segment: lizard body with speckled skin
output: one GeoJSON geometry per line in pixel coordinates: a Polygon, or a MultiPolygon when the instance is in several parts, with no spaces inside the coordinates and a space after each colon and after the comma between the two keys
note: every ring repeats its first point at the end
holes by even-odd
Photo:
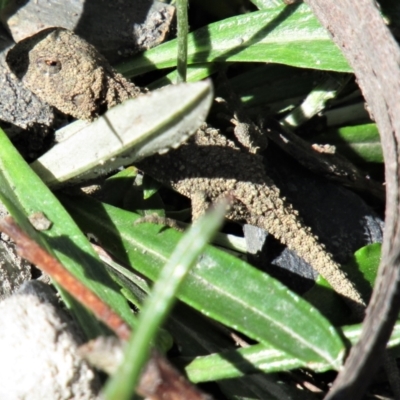
{"type": "Polygon", "coordinates": [[[205,127],[204,129],[199,129],[191,139],[179,148],[164,155],[157,155],[146,159],[137,165],[146,173],[182,194],[192,199],[193,211],[195,219],[204,209],[204,202],[198,205],[200,192],[206,200],[213,202],[223,195],[228,195],[234,200],[227,214],[228,219],[255,225],[266,230],[300,256],[322,275],[347,302],[351,307],[355,316],[361,318],[364,314],[365,304],[359,293],[352,283],[313,233],[303,223],[296,210],[282,197],[278,188],[265,172],[262,158],[258,155],[247,152],[221,134],[219,130],[205,127]]]}
{"type": "MultiPolygon", "coordinates": [[[[255,225],[266,230],[304,259],[328,281],[334,289],[338,293],[348,302],[356,316],[361,319],[364,314],[365,304],[356,288],[311,231],[304,224],[296,211],[282,197],[278,188],[265,172],[262,158],[251,149],[239,148],[233,141],[229,140],[216,129],[206,127],[198,130],[192,139],[178,149],[161,156],[154,156],[143,161],[139,165],[145,172],[193,200],[193,216],[197,216],[205,209],[204,202],[199,202],[199,192],[209,201],[214,201],[222,196],[227,195],[234,199],[227,216],[231,220],[255,225]]],[[[141,91],[121,75],[115,72],[95,48],[69,31],[53,27],[19,43],[8,53],[7,60],[10,67],[28,88],[43,100],[78,119],[93,119],[104,110],[128,98],[137,96],[141,91]]]]}

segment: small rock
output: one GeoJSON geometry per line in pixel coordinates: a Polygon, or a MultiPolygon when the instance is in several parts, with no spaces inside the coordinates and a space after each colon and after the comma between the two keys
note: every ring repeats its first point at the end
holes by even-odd
{"type": "Polygon", "coordinates": [[[15,45],[0,28],[0,48],[3,49],[0,53],[0,90],[1,94],[0,111],[0,125],[6,132],[10,136],[14,136],[26,129],[37,132],[44,136],[49,127],[53,126],[57,118],[54,108],[39,99],[31,92],[12,74],[7,66],[5,59],[8,49],[15,45]]]}
{"type": "Polygon", "coordinates": [[[122,0],[117,2],[105,0],[72,0],[67,2],[55,0],[27,0],[21,7],[21,2],[15,1],[10,1],[8,6],[2,10],[0,18],[4,25],[8,27],[13,39],[17,42],[31,36],[44,29],[52,27],[61,27],[73,31],[93,45],[106,57],[109,62],[114,63],[135,53],[145,50],[162,42],[168,32],[171,21],[174,15],[174,7],[160,2],[149,0],[122,0]]]}
{"type": "Polygon", "coordinates": [[[57,298],[47,285],[40,282],[31,281],[24,284],[19,291],[12,296],[0,302],[0,379],[2,383],[0,387],[0,399],[5,400],[25,399],[36,400],[61,400],[66,399],[92,400],[98,397],[99,384],[96,374],[84,360],[78,355],[78,346],[82,341],[79,335],[69,319],[57,306],[57,298]]]}

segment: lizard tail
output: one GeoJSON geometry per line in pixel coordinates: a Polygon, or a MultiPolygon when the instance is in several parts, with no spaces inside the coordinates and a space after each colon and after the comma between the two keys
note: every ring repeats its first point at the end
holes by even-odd
{"type": "Polygon", "coordinates": [[[306,227],[297,215],[296,211],[286,205],[285,210],[274,210],[274,216],[262,216],[256,217],[257,221],[253,221],[256,225],[264,228],[289,248],[294,251],[308,263],[320,274],[325,278],[336,292],[344,299],[351,309],[355,317],[361,320],[364,318],[366,305],[359,292],[338,263],[333,260],[332,256],[318,240],[316,236],[311,232],[310,228],[306,227]]]}

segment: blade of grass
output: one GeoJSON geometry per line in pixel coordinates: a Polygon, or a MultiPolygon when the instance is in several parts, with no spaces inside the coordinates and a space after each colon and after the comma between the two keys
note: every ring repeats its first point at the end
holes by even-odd
{"type": "MultiPolygon", "coordinates": [[[[277,63],[307,68],[345,72],[352,72],[350,67],[338,48],[332,41],[328,33],[317,20],[307,5],[301,4],[296,4],[290,7],[280,6],[263,11],[259,11],[229,18],[209,25],[188,35],[188,64],[193,64],[211,62],[260,62],[277,63]]],[[[118,66],[118,71],[129,77],[136,76],[155,69],[169,68],[176,66],[177,40],[172,40],[146,52],[118,66]]]]}
{"type": "Polygon", "coordinates": [[[177,65],[177,83],[186,82],[187,62],[187,46],[188,24],[188,5],[187,0],[177,0],[177,18],[178,36],[177,40],[178,42],[177,65]]]}
{"type": "MultiPolygon", "coordinates": [[[[265,373],[270,373],[300,368],[311,368],[316,372],[324,372],[332,368],[328,364],[316,366],[306,364],[295,358],[271,346],[259,344],[237,350],[227,351],[207,356],[197,357],[185,367],[186,374],[190,380],[195,383],[240,377],[245,375],[262,371],[265,373]]],[[[349,326],[343,328],[343,334],[353,345],[357,342],[361,333],[361,324],[349,326]]],[[[393,348],[399,346],[400,342],[400,321],[398,321],[395,326],[388,344],[388,348],[393,348]]]]}
{"type": "Polygon", "coordinates": [[[10,2],[10,0],[0,0],[0,10],[1,10],[6,7],[7,7],[7,6],[10,2]]]}
{"type": "Polygon", "coordinates": [[[265,9],[274,8],[279,5],[283,5],[285,1],[281,0],[251,0],[251,2],[261,10],[261,9],[265,9]]]}
{"type": "MultiPolygon", "coordinates": [[[[206,78],[210,76],[219,69],[220,69],[222,64],[216,63],[208,63],[204,64],[197,64],[187,65],[186,78],[186,82],[195,82],[206,78]]],[[[178,73],[176,69],[163,77],[152,82],[147,86],[151,90],[155,89],[172,84],[176,82],[178,78],[178,73]]]]}
{"type": "MultiPolygon", "coordinates": [[[[345,349],[342,342],[334,328],[318,311],[281,284],[272,278],[233,256],[209,246],[199,260],[195,268],[190,271],[178,294],[179,299],[208,316],[247,335],[255,340],[273,345],[308,363],[329,362],[333,368],[340,368],[345,349]]],[[[139,215],[88,199],[69,199],[63,196],[63,202],[81,227],[86,231],[94,232],[104,248],[125,265],[132,265],[134,269],[153,281],[157,279],[161,269],[175,247],[181,233],[152,224],[133,225],[139,215]]]]}
{"type": "Polygon", "coordinates": [[[166,265],[162,270],[155,284],[152,292],[145,302],[139,320],[137,329],[125,352],[124,359],[117,372],[107,385],[105,391],[105,399],[129,399],[129,398],[139,379],[141,371],[150,353],[150,348],[158,329],[166,319],[175,300],[175,296],[182,282],[189,270],[194,264],[206,245],[222,223],[226,208],[226,203],[222,203],[192,226],[179,242],[166,265]]]}
{"type": "Polygon", "coordinates": [[[327,102],[336,97],[340,90],[348,83],[351,78],[351,74],[329,74],[331,75],[324,76],[320,83],[311,91],[301,104],[292,111],[281,120],[282,125],[290,129],[294,129],[297,128],[309,120],[325,108],[327,102]]]}
{"type": "Polygon", "coordinates": [[[80,129],[66,139],[60,142],[37,160],[31,165],[37,174],[49,185],[56,186],[66,182],[71,183],[98,177],[138,160],[156,153],[161,153],[178,146],[192,134],[204,121],[212,102],[213,92],[210,80],[196,83],[169,86],[124,102],[110,109],[102,116],[88,125],[82,125],[78,122],[80,129]]]}
{"type": "Polygon", "coordinates": [[[368,124],[359,124],[351,126],[344,126],[337,128],[333,128],[324,133],[311,138],[311,140],[316,140],[322,144],[327,143],[335,146],[339,152],[343,154],[353,161],[358,162],[383,163],[383,156],[379,133],[375,123],[370,123],[368,124]]]}
{"type": "MultiPolygon", "coordinates": [[[[135,319],[124,297],[119,293],[119,289],[107,273],[87,239],[58,200],[22,158],[3,131],[0,129],[0,198],[22,229],[26,232],[40,244],[51,254],[55,256],[66,268],[86,286],[94,292],[101,298],[128,323],[134,326],[135,319]],[[39,211],[43,212],[52,223],[51,228],[40,233],[35,231],[28,220],[28,216],[39,211]]],[[[71,306],[85,331],[88,319],[96,325],[97,321],[92,315],[82,309],[78,311],[74,305],[71,306]]],[[[97,334],[102,330],[89,332],[85,332],[90,336],[97,334]]]]}

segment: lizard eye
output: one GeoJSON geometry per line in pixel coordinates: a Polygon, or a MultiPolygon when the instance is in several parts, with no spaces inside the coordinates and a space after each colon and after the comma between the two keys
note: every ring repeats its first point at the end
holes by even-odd
{"type": "Polygon", "coordinates": [[[46,57],[41,57],[36,60],[36,64],[40,72],[44,75],[53,75],[58,73],[61,69],[61,63],[58,59],[46,57]]]}

